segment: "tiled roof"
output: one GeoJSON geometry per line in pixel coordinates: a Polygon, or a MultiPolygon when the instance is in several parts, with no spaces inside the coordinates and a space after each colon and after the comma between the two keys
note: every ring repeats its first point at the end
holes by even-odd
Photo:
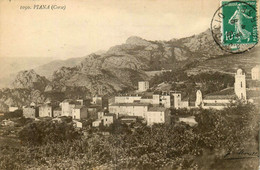
{"type": "Polygon", "coordinates": [[[80,102],[72,100],[73,99],[66,99],[62,102],[68,102],[70,104],[80,104],[80,102]]]}
{"type": "Polygon", "coordinates": [[[111,106],[148,106],[151,104],[147,103],[115,103],[113,104],[109,105],[111,106]]]}
{"type": "Polygon", "coordinates": [[[195,106],[195,101],[190,101],[189,104],[189,106],[195,106]]]}
{"type": "Polygon", "coordinates": [[[227,106],[227,104],[223,103],[204,103],[204,106],[227,106]]]}
{"type": "Polygon", "coordinates": [[[221,99],[228,100],[236,98],[236,97],[235,93],[234,95],[214,95],[206,96],[202,99],[207,100],[211,100],[209,99],[213,100],[216,100],[221,99]]]}
{"type": "Polygon", "coordinates": [[[127,116],[129,115],[120,117],[120,119],[137,119],[139,117],[137,116],[127,116]]]}
{"type": "Polygon", "coordinates": [[[234,88],[233,87],[231,88],[227,88],[217,92],[211,93],[205,96],[219,95],[231,95],[236,94],[234,92],[234,88]]]}
{"type": "Polygon", "coordinates": [[[167,109],[163,107],[151,107],[147,110],[150,111],[165,111],[167,109]]]}
{"type": "Polygon", "coordinates": [[[108,113],[103,116],[115,116],[117,115],[110,113],[108,113]]]}
{"type": "Polygon", "coordinates": [[[59,107],[57,107],[52,110],[56,111],[61,111],[61,108],[59,107]]]}
{"type": "Polygon", "coordinates": [[[86,107],[82,105],[77,105],[73,108],[76,109],[80,109],[86,107]]]}
{"type": "Polygon", "coordinates": [[[260,97],[260,88],[259,90],[255,89],[256,90],[248,90],[250,89],[246,90],[247,96],[247,98],[251,98],[260,97]]]}

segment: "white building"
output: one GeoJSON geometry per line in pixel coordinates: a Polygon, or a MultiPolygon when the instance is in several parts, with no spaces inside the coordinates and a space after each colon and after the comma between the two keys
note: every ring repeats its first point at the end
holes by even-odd
{"type": "Polygon", "coordinates": [[[182,104],[181,96],[181,92],[170,92],[171,98],[171,106],[177,109],[181,108],[184,103],[182,104]]]}
{"type": "Polygon", "coordinates": [[[103,124],[104,126],[108,126],[114,123],[115,118],[115,114],[107,114],[103,116],[102,121],[103,119],[103,124]]]}
{"type": "Polygon", "coordinates": [[[102,100],[103,100],[102,96],[100,96],[96,95],[92,97],[92,101],[91,104],[102,105],[102,100]]]}
{"type": "Polygon", "coordinates": [[[67,99],[65,100],[64,101],[60,103],[60,106],[62,110],[61,111],[62,116],[72,116],[72,109],[75,108],[75,107],[77,103],[78,102],[75,102],[72,100],[67,99]]]}
{"type": "Polygon", "coordinates": [[[73,121],[73,126],[76,128],[82,128],[83,126],[82,122],[81,122],[74,120],[73,121]]]}
{"type": "Polygon", "coordinates": [[[147,81],[139,81],[138,84],[138,90],[139,92],[143,92],[149,89],[149,82],[147,81]]]}
{"type": "Polygon", "coordinates": [[[135,96],[128,95],[124,95],[126,96],[115,96],[115,100],[114,103],[132,103],[136,101],[140,101],[142,96],[134,95],[135,96]]]}
{"type": "Polygon", "coordinates": [[[23,116],[26,118],[34,118],[38,117],[38,111],[37,113],[38,110],[34,107],[24,107],[23,110],[23,116]]]}
{"type": "Polygon", "coordinates": [[[144,118],[146,117],[146,113],[148,110],[149,103],[114,103],[109,106],[109,113],[115,113],[117,115],[121,115],[136,116],[144,118]]]}
{"type": "Polygon", "coordinates": [[[234,102],[236,98],[246,101],[247,100],[246,85],[245,73],[241,70],[243,69],[238,69],[236,74],[235,75],[235,79],[234,88],[227,88],[218,92],[206,95],[207,96],[203,97],[201,92],[199,89],[196,93],[196,96],[195,107],[201,107],[207,109],[211,108],[218,109],[222,109],[226,107],[232,102],[234,102]]]}
{"type": "Polygon", "coordinates": [[[171,106],[171,96],[166,94],[167,95],[160,95],[159,100],[159,104],[165,107],[166,108],[170,108],[171,106]]]}
{"type": "Polygon", "coordinates": [[[44,104],[40,106],[39,109],[39,117],[52,117],[53,116],[52,111],[53,113],[52,106],[49,104],[44,104]]]}
{"type": "Polygon", "coordinates": [[[88,108],[85,106],[80,105],[76,105],[73,109],[72,107],[72,118],[75,119],[86,119],[88,116],[88,108]]]}
{"type": "Polygon", "coordinates": [[[179,122],[183,122],[191,126],[194,126],[198,124],[195,119],[195,116],[192,116],[188,117],[181,117],[179,118],[179,122]]]}
{"type": "Polygon", "coordinates": [[[246,100],[246,76],[242,69],[238,69],[236,74],[235,76],[235,80],[234,87],[236,96],[240,99],[242,99],[246,100]]]}
{"type": "Polygon", "coordinates": [[[62,115],[62,111],[60,107],[57,107],[53,109],[53,117],[61,117],[62,115]]]}
{"type": "Polygon", "coordinates": [[[169,114],[169,110],[165,108],[161,107],[151,107],[146,114],[146,118],[145,118],[147,122],[148,127],[149,126],[152,125],[156,123],[168,123],[170,121],[169,114]]]}
{"type": "Polygon", "coordinates": [[[13,106],[9,106],[9,112],[13,112],[19,109],[18,107],[13,106]]]}
{"type": "Polygon", "coordinates": [[[92,126],[95,127],[99,127],[102,122],[103,121],[99,119],[97,120],[92,122],[92,126]]]}
{"type": "Polygon", "coordinates": [[[258,65],[254,67],[251,69],[251,72],[252,80],[260,80],[260,65],[258,65]]]}

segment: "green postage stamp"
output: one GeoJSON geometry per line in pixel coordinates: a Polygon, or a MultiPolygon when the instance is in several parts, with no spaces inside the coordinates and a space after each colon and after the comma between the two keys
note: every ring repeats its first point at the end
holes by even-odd
{"type": "Polygon", "coordinates": [[[213,16],[211,23],[211,30],[214,41],[218,44],[221,49],[229,53],[237,53],[235,54],[242,53],[248,51],[254,47],[258,42],[259,37],[258,36],[258,25],[257,6],[257,1],[255,0],[232,1],[222,0],[220,6],[216,11],[213,16]]]}
{"type": "Polygon", "coordinates": [[[256,1],[250,0],[252,1],[222,1],[222,15],[223,13],[222,20],[222,41],[223,45],[238,44],[254,44],[258,42],[257,25],[256,1]]]}

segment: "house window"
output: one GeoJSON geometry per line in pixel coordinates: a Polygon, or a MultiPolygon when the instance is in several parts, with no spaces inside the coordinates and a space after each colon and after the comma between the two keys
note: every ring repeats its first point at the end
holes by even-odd
{"type": "Polygon", "coordinates": [[[241,83],[241,89],[242,87],[242,81],[241,83]]]}

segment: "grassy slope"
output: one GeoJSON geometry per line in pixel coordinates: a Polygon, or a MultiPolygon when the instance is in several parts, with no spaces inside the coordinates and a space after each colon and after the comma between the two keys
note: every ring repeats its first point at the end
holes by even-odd
{"type": "Polygon", "coordinates": [[[247,74],[251,74],[251,70],[255,65],[260,64],[260,47],[259,45],[253,49],[249,52],[247,52],[240,54],[235,55],[221,56],[213,59],[209,59],[197,64],[197,66],[188,70],[188,73],[192,73],[191,74],[199,72],[210,71],[216,71],[228,73],[233,74],[236,72],[237,68],[243,68],[246,72],[247,74]]]}

